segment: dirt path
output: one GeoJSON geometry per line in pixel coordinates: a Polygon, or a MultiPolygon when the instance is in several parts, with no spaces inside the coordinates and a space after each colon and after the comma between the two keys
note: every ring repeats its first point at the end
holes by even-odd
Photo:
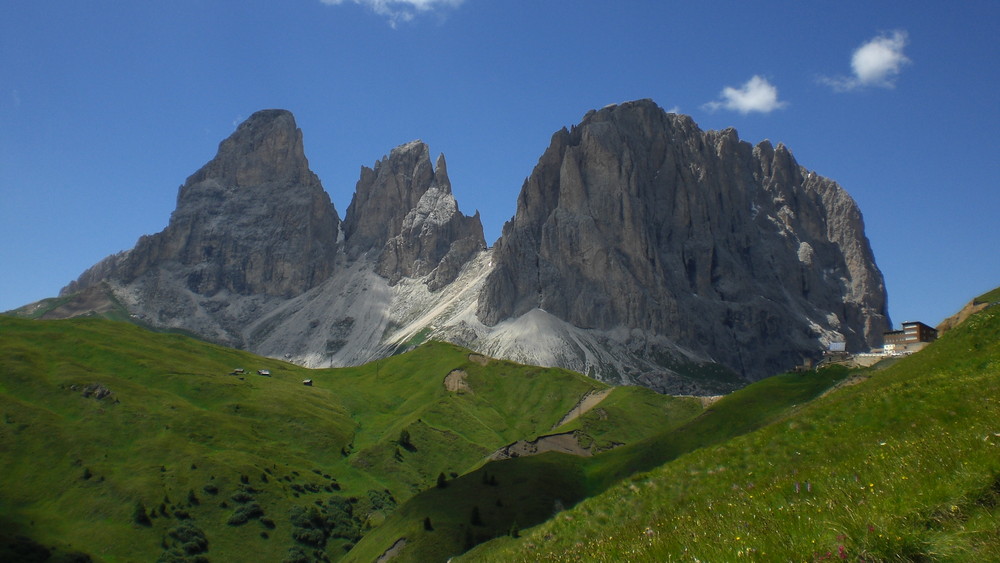
{"type": "Polygon", "coordinates": [[[400,538],[387,550],[377,559],[377,563],[383,563],[390,560],[399,554],[399,553],[406,544],[406,538],[400,538]]]}
{"type": "Polygon", "coordinates": [[[594,407],[604,400],[610,394],[613,389],[609,388],[604,390],[587,392],[580,400],[563,418],[560,422],[555,425],[553,429],[557,428],[574,420],[594,407]]]}

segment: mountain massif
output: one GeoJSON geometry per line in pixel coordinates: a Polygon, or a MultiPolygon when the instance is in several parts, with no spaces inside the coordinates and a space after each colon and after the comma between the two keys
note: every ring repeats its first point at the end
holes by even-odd
{"type": "Polygon", "coordinates": [[[443,154],[433,166],[427,145],[417,140],[395,148],[371,168],[363,167],[351,202],[342,220],[306,160],[301,132],[289,111],[267,110],[254,114],[220,145],[218,154],[182,185],[169,224],[162,232],[140,238],[135,248],[104,259],[67,286],[49,317],[82,312],[79,299],[113,304],[148,326],[186,330],[217,342],[312,367],[361,364],[431,339],[450,341],[488,355],[539,365],[565,367],[613,384],[637,383],[664,392],[713,392],[791,368],[840,340],[852,351],[878,345],[889,324],[884,283],[867,240],[859,207],[838,184],[798,165],[788,148],[764,141],[755,146],[740,140],[735,130],[703,131],[687,116],[668,113],[647,99],[589,111],[579,125],[557,131],[518,195],[516,212],[493,247],[487,247],[479,215],[464,216],[453,197],[443,154]]]}

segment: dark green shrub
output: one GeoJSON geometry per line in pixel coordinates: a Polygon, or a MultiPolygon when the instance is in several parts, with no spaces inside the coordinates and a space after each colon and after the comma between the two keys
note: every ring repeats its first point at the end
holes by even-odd
{"type": "Polygon", "coordinates": [[[230,517],[227,522],[228,525],[235,526],[243,525],[249,520],[263,516],[264,512],[260,505],[256,503],[250,503],[238,507],[234,513],[230,517]]]}
{"type": "Polygon", "coordinates": [[[310,528],[294,528],[292,532],[292,538],[297,542],[311,546],[318,547],[324,547],[326,540],[326,535],[323,530],[310,528]]]}
{"type": "Polygon", "coordinates": [[[230,498],[234,501],[238,503],[244,504],[250,502],[254,500],[253,496],[245,492],[240,491],[235,494],[230,498]]]}
{"type": "Polygon", "coordinates": [[[311,560],[303,550],[297,547],[290,547],[282,563],[310,563],[311,560]]]}
{"type": "Polygon", "coordinates": [[[172,538],[177,546],[189,555],[193,555],[206,552],[208,549],[208,541],[203,531],[198,528],[191,523],[186,522],[168,530],[168,537],[172,538]]]}
{"type": "Polygon", "coordinates": [[[145,506],[141,501],[137,501],[134,507],[133,514],[133,521],[137,524],[148,527],[152,525],[152,523],[147,513],[145,506]]]}
{"type": "Polygon", "coordinates": [[[408,451],[413,452],[418,449],[413,445],[409,431],[403,428],[400,433],[397,444],[408,451]]]}

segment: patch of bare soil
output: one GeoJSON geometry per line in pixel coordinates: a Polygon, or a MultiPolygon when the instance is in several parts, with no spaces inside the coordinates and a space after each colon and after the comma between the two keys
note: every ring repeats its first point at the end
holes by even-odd
{"type": "Polygon", "coordinates": [[[697,397],[701,403],[702,408],[706,409],[713,404],[722,398],[725,395],[716,395],[714,396],[699,396],[697,397]]]}
{"type": "Polygon", "coordinates": [[[384,563],[392,559],[397,556],[406,544],[406,538],[400,538],[387,550],[377,559],[377,563],[384,563]]]}
{"type": "Polygon", "coordinates": [[[444,378],[444,385],[447,391],[452,392],[473,392],[466,380],[468,375],[464,370],[457,369],[452,371],[444,378]]]}
{"type": "Polygon", "coordinates": [[[468,359],[473,362],[481,366],[486,366],[490,362],[490,358],[486,356],[477,353],[469,354],[468,359]]]}
{"type": "Polygon", "coordinates": [[[535,455],[551,451],[561,452],[588,458],[592,454],[591,450],[581,447],[574,433],[564,433],[542,436],[532,441],[520,440],[499,449],[490,456],[490,460],[498,460],[535,455]]]}
{"type": "Polygon", "coordinates": [[[676,397],[681,398],[687,398],[696,399],[700,402],[702,409],[706,409],[726,395],[703,396],[701,395],[675,395],[676,397]]]}
{"type": "Polygon", "coordinates": [[[943,320],[936,328],[942,334],[958,326],[974,314],[988,307],[990,303],[979,303],[972,301],[967,304],[957,313],[943,320]]]}

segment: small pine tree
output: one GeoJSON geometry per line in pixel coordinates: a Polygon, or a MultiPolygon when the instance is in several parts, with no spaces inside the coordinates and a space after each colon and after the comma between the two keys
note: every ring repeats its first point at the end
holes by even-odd
{"type": "Polygon", "coordinates": [[[410,434],[407,429],[403,429],[400,433],[398,441],[399,446],[408,447],[412,445],[410,440],[411,440],[410,434]]]}
{"type": "Polygon", "coordinates": [[[137,524],[148,527],[152,525],[152,523],[148,515],[145,507],[142,501],[137,501],[134,507],[133,514],[133,521],[137,524]]]}
{"type": "Polygon", "coordinates": [[[433,531],[434,529],[432,525],[431,521],[429,517],[425,517],[424,521],[423,522],[423,526],[424,530],[429,531],[433,531]]]}
{"type": "Polygon", "coordinates": [[[470,523],[475,526],[482,526],[484,525],[482,520],[478,506],[474,506],[471,513],[470,519],[470,523]]]}
{"type": "Polygon", "coordinates": [[[519,526],[515,520],[511,525],[510,530],[509,528],[508,535],[512,538],[519,538],[519,526]]]}
{"type": "Polygon", "coordinates": [[[438,489],[439,488],[443,489],[443,488],[447,487],[447,480],[443,472],[438,474],[440,475],[437,477],[437,481],[436,485],[438,489]]]}
{"type": "Polygon", "coordinates": [[[473,548],[476,544],[475,539],[472,533],[471,529],[466,529],[465,533],[464,542],[464,550],[467,551],[473,548]]]}

